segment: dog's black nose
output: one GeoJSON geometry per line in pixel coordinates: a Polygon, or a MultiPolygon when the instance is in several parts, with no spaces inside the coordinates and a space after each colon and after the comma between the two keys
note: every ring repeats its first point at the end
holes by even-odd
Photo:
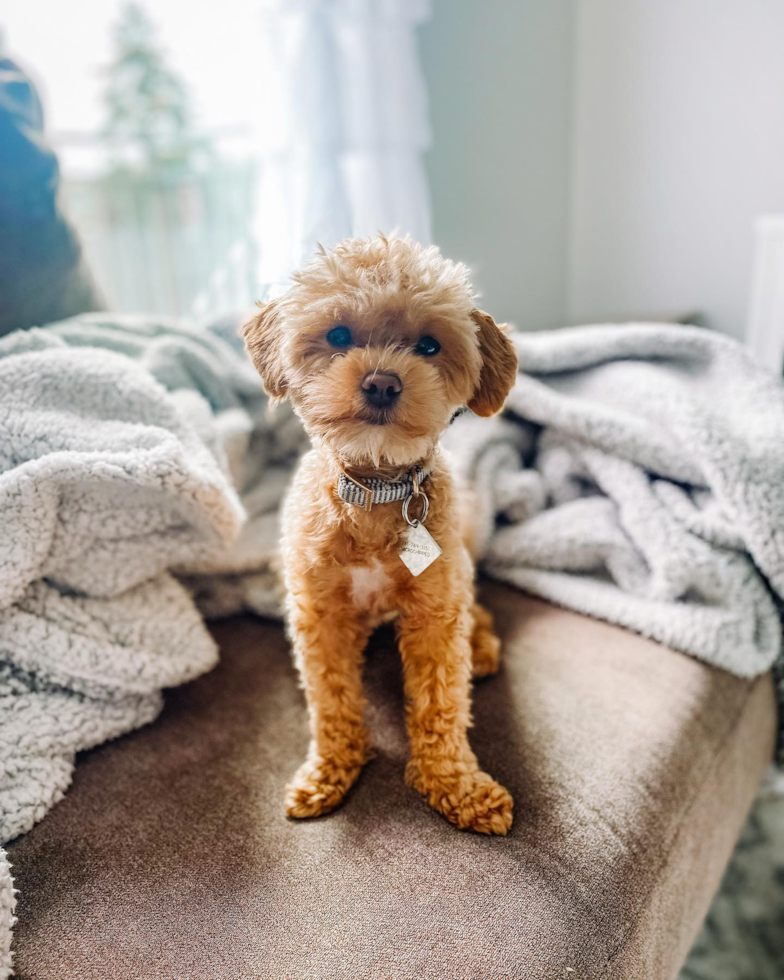
{"type": "Polygon", "coordinates": [[[388,408],[396,401],[403,389],[402,381],[397,374],[391,372],[376,370],[367,373],[361,384],[364,397],[372,405],[379,408],[388,408]]]}

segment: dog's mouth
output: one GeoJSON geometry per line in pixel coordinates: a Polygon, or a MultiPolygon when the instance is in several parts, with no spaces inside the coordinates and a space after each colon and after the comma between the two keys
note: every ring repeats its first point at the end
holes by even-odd
{"type": "Polygon", "coordinates": [[[389,424],[393,421],[394,409],[386,408],[380,408],[378,409],[366,409],[358,416],[358,420],[368,425],[375,426],[384,426],[389,424]]]}

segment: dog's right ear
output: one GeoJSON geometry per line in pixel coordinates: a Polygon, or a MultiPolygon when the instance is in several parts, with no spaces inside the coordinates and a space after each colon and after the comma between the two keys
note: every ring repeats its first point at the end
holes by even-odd
{"type": "Polygon", "coordinates": [[[287,386],[282,367],[281,351],[282,343],[278,303],[274,300],[260,306],[260,313],[242,327],[241,334],[244,339],[246,349],[262,379],[266,391],[275,400],[285,400],[287,386]]]}

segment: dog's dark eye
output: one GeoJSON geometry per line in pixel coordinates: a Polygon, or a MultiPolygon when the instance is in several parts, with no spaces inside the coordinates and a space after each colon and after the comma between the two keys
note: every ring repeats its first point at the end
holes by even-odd
{"type": "Polygon", "coordinates": [[[328,331],[326,338],[329,343],[334,347],[343,348],[350,346],[352,343],[352,337],[350,329],[343,325],[337,325],[328,331]]]}
{"type": "Polygon", "coordinates": [[[425,336],[420,339],[415,348],[415,353],[425,356],[432,356],[436,354],[440,351],[441,347],[440,343],[434,338],[430,336],[425,336]]]}

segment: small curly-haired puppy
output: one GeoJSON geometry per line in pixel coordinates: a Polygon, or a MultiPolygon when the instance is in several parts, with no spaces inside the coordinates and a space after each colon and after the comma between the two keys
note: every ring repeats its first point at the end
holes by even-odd
{"type": "Polygon", "coordinates": [[[435,809],[460,828],[504,836],[511,826],[513,802],[509,793],[480,768],[468,741],[471,677],[495,672],[500,648],[488,613],[474,602],[474,569],[464,539],[455,487],[437,443],[453,416],[464,405],[482,417],[499,412],[515,379],[517,364],[512,343],[490,316],[477,310],[465,268],[410,240],[380,237],[345,241],[329,251],[321,250],[296,276],[289,292],[264,306],[243,331],[247,348],[273,400],[290,398],[314,445],[299,467],[284,507],[282,547],[289,627],[309,707],[311,740],[308,755],[287,788],[286,813],[301,818],[321,815],[340,805],[370,755],[361,677],[364,646],[376,624],[395,617],[404,673],[411,755],[406,778],[435,809]]]}

